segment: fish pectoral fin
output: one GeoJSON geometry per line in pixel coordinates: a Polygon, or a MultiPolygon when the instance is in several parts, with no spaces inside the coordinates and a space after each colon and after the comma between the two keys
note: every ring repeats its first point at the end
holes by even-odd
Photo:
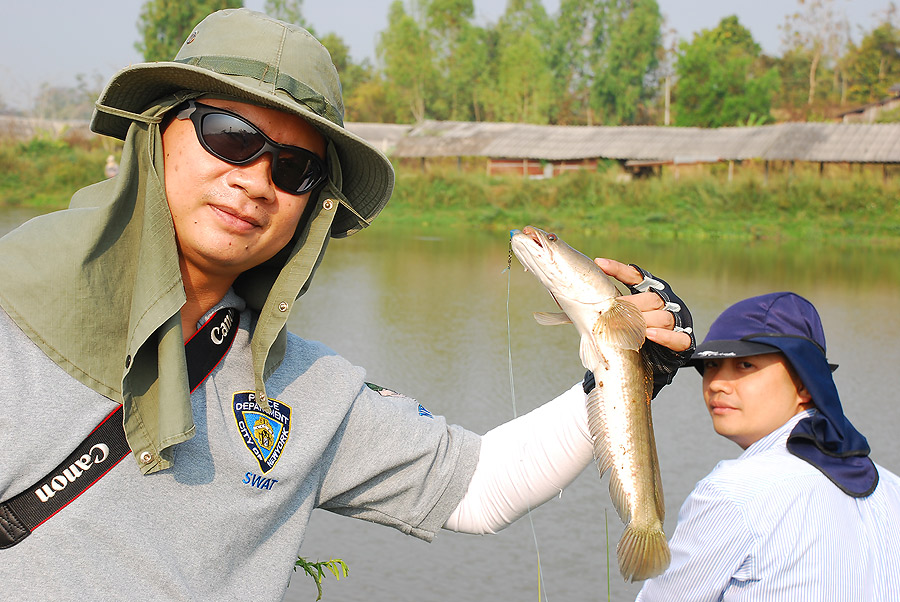
{"type": "Polygon", "coordinates": [[[537,322],[542,325],[554,326],[555,325],[571,324],[572,322],[568,315],[564,313],[534,312],[534,317],[537,322]]]}
{"type": "Polygon", "coordinates": [[[646,323],[640,310],[637,306],[630,302],[618,299],[614,299],[607,310],[600,315],[594,329],[594,334],[605,343],[620,349],[639,350],[644,343],[646,332],[646,323]]]}

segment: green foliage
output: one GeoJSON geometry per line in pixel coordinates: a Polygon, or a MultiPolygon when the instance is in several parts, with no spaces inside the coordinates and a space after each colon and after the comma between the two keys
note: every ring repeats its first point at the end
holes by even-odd
{"type": "Polygon", "coordinates": [[[549,21],[542,3],[538,0],[510,0],[504,13],[497,25],[496,79],[494,87],[490,89],[485,101],[488,120],[547,124],[551,104],[552,74],[549,67],[546,49],[549,38],[549,21]]]}
{"type": "Polygon", "coordinates": [[[402,0],[396,0],[390,5],[387,29],[380,34],[378,45],[378,55],[384,66],[384,72],[388,85],[385,96],[395,110],[395,121],[399,123],[420,122],[426,118],[426,109],[429,98],[427,93],[434,85],[436,74],[428,33],[424,22],[423,5],[426,0],[414,3],[412,13],[408,13],[402,0]]]}
{"type": "Polygon", "coordinates": [[[356,94],[359,87],[375,79],[375,70],[367,60],[357,63],[353,62],[349,47],[341,37],[334,33],[329,33],[319,37],[320,41],[329,52],[340,77],[345,104],[345,121],[361,121],[350,114],[349,110],[355,108],[348,101],[356,94]]]}
{"type": "Polygon", "coordinates": [[[447,83],[446,88],[448,95],[448,110],[446,118],[453,120],[474,120],[479,121],[484,119],[484,99],[493,84],[490,61],[491,38],[488,31],[467,23],[461,25],[453,40],[450,52],[444,59],[443,69],[447,83]]]}
{"type": "MultiPolygon", "coordinates": [[[[798,91],[802,90],[806,93],[802,99],[796,99],[794,106],[813,106],[819,98],[823,99],[830,96],[832,102],[840,101],[839,92],[834,85],[822,88],[823,78],[831,69],[833,76],[832,81],[836,81],[838,64],[841,52],[848,38],[849,25],[837,15],[834,9],[834,0],[798,0],[801,10],[787,16],[784,24],[781,28],[784,34],[784,42],[788,49],[784,56],[791,54],[795,67],[802,67],[805,74],[803,81],[795,80],[791,89],[798,91]]],[[[830,81],[825,77],[824,82],[830,81]]]]}
{"type": "Polygon", "coordinates": [[[79,73],[76,77],[76,85],[72,87],[68,86],[56,86],[46,83],[42,84],[35,99],[33,113],[37,117],[56,120],[87,120],[91,118],[95,101],[99,96],[104,83],[98,74],[91,79],[79,73]]]}
{"type": "Polygon", "coordinates": [[[773,100],[774,105],[784,107],[790,107],[792,113],[800,111],[808,104],[808,82],[811,57],[808,51],[801,47],[788,50],[784,53],[780,60],[776,61],[775,65],[782,83],[773,100]]]}
{"type": "Polygon", "coordinates": [[[883,183],[880,169],[875,173],[848,173],[831,167],[832,174],[821,178],[814,166],[806,170],[798,166],[793,174],[772,172],[767,185],[760,170],[740,167],[732,183],[721,173],[675,179],[669,171],[662,177],[620,182],[616,180],[617,170],[598,172],[583,171],[543,180],[439,170],[427,174],[400,168],[393,198],[379,218],[379,223],[421,227],[472,227],[506,229],[520,223],[541,223],[552,229],[578,229],[614,237],[710,239],[802,241],[809,243],[876,244],[900,248],[900,206],[897,181],[883,183]]]}
{"type": "Polygon", "coordinates": [[[882,111],[878,116],[875,123],[900,123],[900,107],[886,111],[882,111]]]}
{"type": "Polygon", "coordinates": [[[310,25],[303,16],[302,11],[303,0],[266,0],[264,5],[263,12],[277,19],[303,27],[314,34],[310,25]]]}
{"type": "Polygon", "coordinates": [[[556,92],[556,99],[551,111],[551,121],[558,124],[587,123],[591,121],[590,108],[590,91],[597,61],[601,51],[604,38],[603,26],[604,18],[603,3],[596,0],[562,0],[551,36],[547,58],[553,79],[553,87],[556,92]]]}
{"type": "Polygon", "coordinates": [[[760,50],[749,31],[740,24],[735,15],[723,19],[715,29],[702,31],[695,35],[691,43],[681,43],[677,61],[678,81],[675,98],[675,124],[681,126],[719,127],[738,124],[754,113],[769,118],[772,98],[779,85],[778,72],[773,68],[763,71],[759,58],[760,50]]]}
{"type": "Polygon", "coordinates": [[[52,210],[64,208],[76,190],[103,179],[105,160],[110,151],[104,148],[99,139],[87,148],[71,145],[63,140],[48,136],[35,138],[23,143],[8,141],[0,141],[0,205],[37,207],[52,210]]]}
{"type": "Polygon", "coordinates": [[[315,581],[318,592],[317,601],[321,600],[323,592],[322,581],[325,576],[325,569],[328,569],[338,581],[342,576],[346,577],[350,574],[348,567],[344,561],[340,559],[335,559],[324,561],[309,562],[304,557],[299,557],[295,563],[294,571],[300,568],[315,581]]]}
{"type": "Polygon", "coordinates": [[[228,8],[237,8],[243,6],[242,0],[146,0],[139,15],[138,28],[142,39],[135,44],[135,48],[143,55],[145,61],[165,61],[172,60],[196,24],[209,14],[217,10],[228,8]]]}
{"type": "Polygon", "coordinates": [[[889,88],[900,81],[900,30],[889,22],[885,22],[866,35],[858,47],[852,45],[845,61],[847,74],[850,81],[849,90],[850,99],[859,103],[868,103],[878,101],[887,96],[889,88]]]}
{"type": "Polygon", "coordinates": [[[662,18],[656,0],[612,0],[607,11],[607,34],[602,57],[595,70],[597,75],[593,86],[592,105],[604,124],[612,125],[640,123],[639,113],[656,94],[656,82],[650,80],[649,76],[656,69],[661,45],[661,30],[662,18]]]}
{"type": "Polygon", "coordinates": [[[473,25],[474,7],[472,0],[431,0],[426,9],[426,23],[436,69],[436,84],[429,107],[429,117],[436,119],[467,120],[476,119],[482,109],[481,97],[484,90],[489,84],[488,44],[483,29],[473,25]]]}

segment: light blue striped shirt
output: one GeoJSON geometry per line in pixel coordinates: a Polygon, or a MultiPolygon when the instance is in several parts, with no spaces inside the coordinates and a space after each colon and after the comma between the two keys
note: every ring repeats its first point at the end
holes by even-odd
{"type": "Polygon", "coordinates": [[[878,465],[880,481],[874,493],[863,500],[846,495],[813,466],[787,452],[786,439],[797,422],[811,413],[804,412],[745,450],[739,458],[722,462],[705,478],[698,483],[681,508],[676,529],[670,543],[673,562],[664,574],[645,583],[637,599],[642,602],[707,601],[799,602],[803,601],[900,602],[900,478],[878,465]]]}

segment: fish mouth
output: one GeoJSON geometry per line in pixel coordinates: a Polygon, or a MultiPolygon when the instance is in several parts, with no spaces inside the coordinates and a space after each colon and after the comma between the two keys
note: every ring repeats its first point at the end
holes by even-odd
{"type": "Polygon", "coordinates": [[[549,245],[548,243],[556,240],[559,238],[554,234],[545,232],[537,228],[530,226],[526,226],[522,229],[521,233],[529,238],[542,249],[548,249],[549,245]]]}

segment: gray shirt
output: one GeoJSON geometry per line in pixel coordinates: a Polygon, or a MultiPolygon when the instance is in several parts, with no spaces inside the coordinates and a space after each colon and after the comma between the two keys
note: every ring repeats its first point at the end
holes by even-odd
{"type": "MultiPolygon", "coordinates": [[[[257,600],[282,599],[311,513],[316,507],[390,526],[429,541],[464,496],[479,454],[479,436],[425,413],[415,400],[365,386],[364,373],[323,345],[290,335],[284,361],[265,383],[273,410],[266,415],[255,403],[249,341],[254,315],[232,294],[224,302],[241,310],[240,327],[230,352],[191,397],[196,432],[193,438],[176,446],[174,468],[143,476],[129,455],[95,485],[15,547],[0,551],[0,583],[18,599],[134,599],[152,600],[245,599],[250,591],[257,600]]],[[[51,360],[0,310],[0,489],[0,501],[7,500],[51,472],[117,405],[73,379],[51,360]]]]}

